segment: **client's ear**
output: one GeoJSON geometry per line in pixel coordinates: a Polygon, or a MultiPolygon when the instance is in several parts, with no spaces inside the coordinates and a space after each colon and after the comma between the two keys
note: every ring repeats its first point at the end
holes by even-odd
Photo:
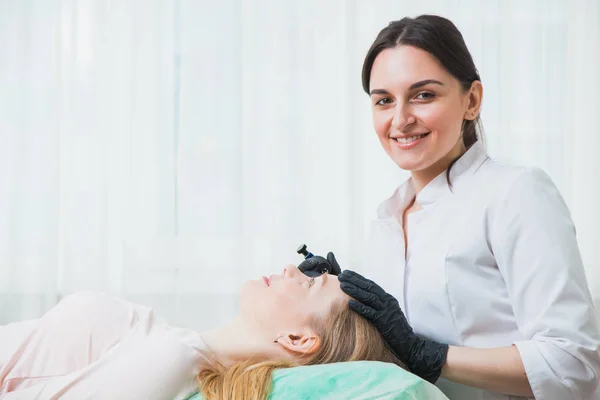
{"type": "Polygon", "coordinates": [[[312,329],[306,329],[302,331],[287,332],[281,335],[277,341],[282,347],[291,352],[301,355],[310,355],[317,351],[320,347],[321,343],[319,338],[312,329]]]}

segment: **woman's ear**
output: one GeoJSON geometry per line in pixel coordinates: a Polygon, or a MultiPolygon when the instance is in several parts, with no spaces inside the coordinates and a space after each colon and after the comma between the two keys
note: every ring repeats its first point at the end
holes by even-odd
{"type": "Polygon", "coordinates": [[[483,90],[482,83],[477,80],[472,82],[471,87],[468,92],[468,100],[467,108],[465,112],[464,119],[469,120],[475,120],[479,114],[480,109],[482,101],[483,90]]]}
{"type": "Polygon", "coordinates": [[[315,352],[319,349],[321,344],[320,339],[312,329],[306,329],[302,331],[287,332],[280,335],[276,342],[288,351],[300,356],[313,354],[315,352]]]}

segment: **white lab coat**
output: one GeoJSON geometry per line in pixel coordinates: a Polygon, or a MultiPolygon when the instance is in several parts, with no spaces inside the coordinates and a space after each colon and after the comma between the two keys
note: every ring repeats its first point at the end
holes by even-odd
{"type": "MultiPolygon", "coordinates": [[[[570,213],[550,178],[539,169],[504,165],[491,160],[480,143],[476,143],[451,168],[452,191],[447,184],[445,172],[428,184],[415,199],[424,209],[407,215],[409,254],[405,261],[403,232],[400,222],[403,211],[415,196],[410,179],[397,189],[393,196],[379,206],[376,219],[372,224],[365,266],[357,271],[372,279],[396,297],[410,324],[417,334],[446,344],[478,348],[487,348],[516,345],[521,355],[532,390],[538,400],[600,399],[597,387],[600,374],[600,336],[570,213]]],[[[464,400],[518,399],[518,397],[489,392],[440,379],[436,385],[451,399],[464,400]]]]}

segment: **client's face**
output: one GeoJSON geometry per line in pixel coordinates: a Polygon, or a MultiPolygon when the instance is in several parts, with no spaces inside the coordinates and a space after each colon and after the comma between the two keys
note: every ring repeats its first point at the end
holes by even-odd
{"type": "Polygon", "coordinates": [[[349,297],[342,292],[337,276],[325,274],[319,277],[315,278],[313,282],[293,265],[288,265],[283,269],[283,273],[258,280],[249,281],[241,288],[241,315],[247,320],[260,324],[261,329],[267,332],[276,332],[306,327],[311,318],[325,316],[333,304],[342,301],[348,301],[349,297]]]}

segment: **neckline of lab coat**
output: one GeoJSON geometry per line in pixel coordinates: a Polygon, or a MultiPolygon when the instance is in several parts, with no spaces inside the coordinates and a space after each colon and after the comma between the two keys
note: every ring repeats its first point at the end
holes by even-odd
{"type": "MultiPolygon", "coordinates": [[[[452,191],[449,186],[446,177],[446,169],[425,186],[416,197],[416,202],[424,209],[434,204],[437,200],[453,191],[458,189],[465,180],[464,178],[472,174],[489,158],[483,144],[478,140],[455,162],[450,171],[450,180],[452,184],[452,191]]],[[[412,178],[408,178],[404,183],[397,188],[391,197],[383,201],[377,208],[377,217],[381,220],[400,217],[399,222],[403,212],[415,197],[415,192],[412,178]]]]}

